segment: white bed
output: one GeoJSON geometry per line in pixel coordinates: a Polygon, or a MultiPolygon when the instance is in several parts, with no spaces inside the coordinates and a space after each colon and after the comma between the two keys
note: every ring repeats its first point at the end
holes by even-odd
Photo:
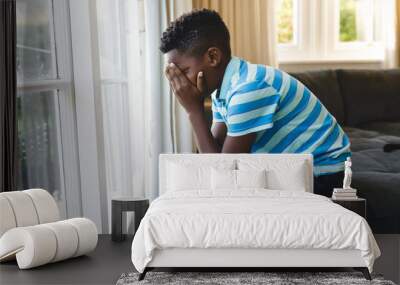
{"type": "Polygon", "coordinates": [[[312,155],[276,154],[162,154],[160,158],[160,197],[154,200],[136,232],[132,245],[132,261],[137,270],[142,273],[140,280],[148,270],[155,267],[349,267],[360,268],[368,279],[375,260],[381,254],[366,220],[356,214],[332,202],[328,198],[313,194],[312,155]],[[211,189],[208,181],[210,167],[245,170],[267,169],[267,189],[256,188],[228,189],[211,189]],[[185,169],[200,167],[202,171],[192,178],[185,169]],[[176,173],[175,165],[185,166],[176,173]],[[182,188],[185,184],[192,183],[190,189],[182,188]]]}

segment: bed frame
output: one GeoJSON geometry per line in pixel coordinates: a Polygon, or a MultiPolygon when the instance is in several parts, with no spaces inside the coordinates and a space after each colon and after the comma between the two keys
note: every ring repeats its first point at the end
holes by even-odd
{"type": "Polygon", "coordinates": [[[219,249],[196,249],[170,248],[172,249],[156,250],[152,260],[140,275],[139,280],[143,280],[147,272],[156,268],[231,268],[237,271],[246,271],[246,269],[262,268],[326,268],[349,267],[362,272],[367,281],[372,279],[359,250],[342,250],[308,249],[239,249],[235,248],[219,249]]]}
{"type": "MultiPolygon", "coordinates": [[[[228,268],[238,271],[246,271],[246,269],[281,268],[338,268],[349,267],[362,272],[367,281],[372,279],[359,250],[340,250],[318,249],[275,249],[221,248],[217,249],[213,248],[208,249],[186,248],[171,248],[169,249],[156,250],[152,260],[145,269],[139,276],[139,280],[143,280],[147,272],[156,268],[205,268],[209,269],[218,268],[228,268]]],[[[306,192],[313,192],[313,160],[311,155],[305,154],[160,154],[159,169],[160,176],[159,183],[159,190],[162,195],[165,191],[166,171],[166,162],[175,160],[186,159],[199,159],[207,161],[210,163],[214,160],[222,158],[235,160],[239,158],[254,159],[267,159],[272,161],[276,159],[305,160],[307,172],[306,186],[306,192]]]]}

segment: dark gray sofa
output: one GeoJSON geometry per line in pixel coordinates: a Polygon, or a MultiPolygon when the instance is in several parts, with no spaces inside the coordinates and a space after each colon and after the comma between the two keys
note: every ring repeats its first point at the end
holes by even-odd
{"type": "Polygon", "coordinates": [[[350,137],[353,163],[353,181],[352,186],[358,189],[359,196],[367,199],[367,219],[374,233],[389,234],[400,233],[400,151],[398,147],[400,143],[400,69],[394,70],[331,70],[296,73],[292,74],[307,86],[322,102],[335,117],[350,137]]]}

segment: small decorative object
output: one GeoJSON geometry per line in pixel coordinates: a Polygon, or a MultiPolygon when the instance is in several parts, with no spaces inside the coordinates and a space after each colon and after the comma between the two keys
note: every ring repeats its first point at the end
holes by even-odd
{"type": "Polygon", "coordinates": [[[352,173],[351,167],[352,165],[351,159],[349,156],[345,162],[345,166],[343,184],[343,188],[334,188],[333,194],[332,195],[332,199],[343,200],[350,200],[357,199],[357,190],[351,187],[352,173]]]}
{"type": "Polygon", "coordinates": [[[347,159],[345,162],[344,180],[343,181],[343,189],[353,189],[351,188],[352,172],[351,167],[352,165],[351,158],[349,157],[347,157],[347,159]]]}

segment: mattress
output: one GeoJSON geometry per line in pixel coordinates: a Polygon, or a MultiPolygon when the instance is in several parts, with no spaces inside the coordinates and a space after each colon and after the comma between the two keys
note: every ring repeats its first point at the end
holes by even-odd
{"type": "Polygon", "coordinates": [[[216,249],[220,248],[273,249],[306,249],[359,250],[366,266],[372,272],[374,261],[380,255],[380,251],[372,234],[370,227],[364,218],[334,203],[328,198],[308,192],[258,189],[242,189],[238,191],[227,191],[182,191],[168,192],[154,200],[142,221],[137,231],[132,244],[132,261],[136,269],[141,273],[152,260],[156,250],[176,248],[185,249],[216,249]]]}

